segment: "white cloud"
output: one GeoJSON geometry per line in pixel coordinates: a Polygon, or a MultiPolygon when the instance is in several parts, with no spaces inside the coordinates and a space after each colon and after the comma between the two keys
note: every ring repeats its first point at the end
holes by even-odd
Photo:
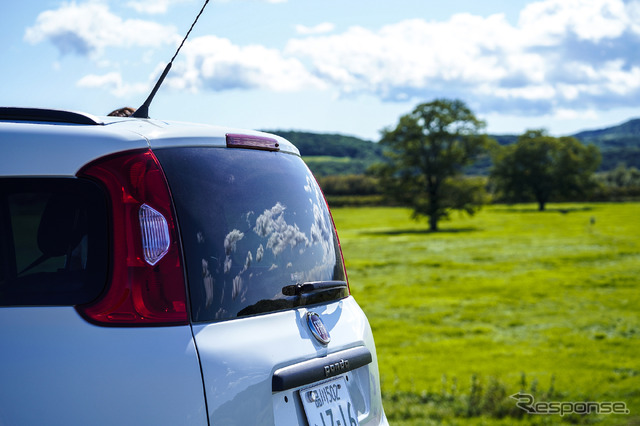
{"type": "Polygon", "coordinates": [[[253,1],[269,3],[275,4],[284,3],[288,2],[288,0],[213,0],[214,3],[228,3],[236,1],[253,1]]]}
{"type": "MultiPolygon", "coordinates": [[[[210,35],[187,40],[165,83],[175,89],[192,91],[259,90],[291,92],[309,89],[329,89],[342,96],[373,95],[385,101],[429,100],[435,97],[454,97],[463,99],[484,113],[498,111],[516,114],[552,115],[557,112],[636,105],[640,102],[640,56],[636,53],[640,40],[640,0],[543,0],[526,5],[522,11],[517,24],[513,25],[501,14],[484,17],[461,13],[441,22],[412,19],[389,24],[376,29],[355,26],[336,34],[334,25],[327,22],[312,26],[295,26],[300,37],[290,40],[282,50],[258,45],[238,45],[228,39],[210,35]]],[[[176,44],[183,38],[171,27],[144,20],[122,19],[98,1],[79,4],[69,2],[57,9],[41,13],[33,26],[26,31],[25,39],[31,43],[50,42],[63,54],[72,53],[89,57],[119,70],[119,64],[103,53],[107,48],[156,47],[165,44],[176,44]]],[[[80,87],[103,88],[121,96],[128,91],[144,91],[151,83],[124,85],[118,72],[89,75],[77,82],[80,87]]],[[[145,13],[164,13],[172,3],[185,0],[127,0],[126,5],[145,13]]],[[[147,48],[139,57],[149,60],[147,48]]]]}
{"type": "Polygon", "coordinates": [[[384,98],[391,100],[423,88],[441,86],[450,82],[461,82],[468,84],[497,80],[506,75],[508,71],[498,57],[510,46],[503,46],[501,40],[514,31],[502,15],[495,15],[485,19],[465,14],[455,15],[449,22],[437,23],[416,19],[385,26],[376,32],[360,27],[354,27],[339,35],[292,40],[287,46],[286,51],[289,55],[307,58],[317,75],[335,85],[344,93],[373,92],[384,98]]]}
{"type": "Polygon", "coordinates": [[[629,1],[626,5],[627,12],[629,15],[630,24],[632,28],[632,31],[636,33],[640,33],[640,1],[636,0],[634,1],[629,1]]]}
{"type": "Polygon", "coordinates": [[[256,220],[256,224],[253,230],[258,236],[268,238],[266,248],[271,249],[275,257],[288,247],[293,248],[297,246],[305,247],[309,244],[309,240],[305,233],[300,230],[296,224],[291,225],[287,223],[284,217],[284,213],[287,208],[278,202],[272,208],[264,211],[256,220]]]}
{"type": "Polygon", "coordinates": [[[310,27],[309,26],[299,25],[301,24],[295,26],[296,33],[303,35],[312,35],[332,32],[335,28],[334,24],[327,22],[310,27]]]}
{"type": "Polygon", "coordinates": [[[174,88],[195,91],[203,89],[218,91],[237,89],[265,89],[278,92],[295,91],[311,87],[322,87],[322,82],[308,71],[300,61],[295,58],[284,56],[280,51],[257,45],[236,46],[227,39],[212,36],[204,36],[186,42],[167,81],[174,88]]]}
{"type": "Polygon", "coordinates": [[[97,88],[106,90],[115,96],[120,97],[127,97],[132,94],[148,92],[149,86],[143,83],[133,84],[125,84],[120,73],[118,72],[112,72],[102,75],[96,75],[94,74],[88,75],[80,79],[77,83],[77,87],[88,88],[97,88]]]}
{"type": "Polygon", "coordinates": [[[571,33],[580,39],[596,42],[605,38],[614,38],[620,36],[628,27],[630,23],[627,8],[622,0],[547,0],[530,4],[521,12],[519,25],[524,33],[538,44],[551,44],[571,33]]]}
{"type": "Polygon", "coordinates": [[[594,120],[598,119],[598,115],[595,111],[591,110],[576,110],[560,108],[556,110],[553,118],[560,120],[590,119],[594,120]]]}
{"type": "Polygon", "coordinates": [[[616,0],[546,0],[530,4],[522,10],[517,26],[511,25],[501,13],[487,17],[458,14],[443,22],[412,19],[385,26],[376,31],[355,26],[340,34],[309,37],[290,40],[285,49],[287,55],[301,59],[314,74],[332,86],[342,95],[372,94],[389,101],[422,100],[437,96],[458,97],[487,112],[497,110],[524,113],[545,114],[559,108],[572,108],[576,104],[586,107],[603,106],[603,103],[625,105],[631,100],[637,103],[640,99],[640,58],[635,51],[640,39],[638,20],[640,14],[640,2],[616,0]]]}
{"type": "Polygon", "coordinates": [[[134,0],[126,3],[126,5],[134,10],[139,13],[154,14],[162,14],[166,13],[170,5],[176,1],[166,0],[134,0]]]}
{"type": "Polygon", "coordinates": [[[189,2],[194,0],[131,0],[126,3],[126,6],[134,10],[139,13],[153,15],[163,14],[167,13],[169,9],[172,5],[182,3],[189,2]]]}
{"type": "Polygon", "coordinates": [[[105,4],[94,2],[80,4],[72,3],[63,4],[60,8],[43,12],[38,16],[35,25],[27,29],[25,35],[25,40],[34,44],[49,40],[63,54],[71,53],[85,56],[100,57],[106,47],[156,47],[166,44],[176,44],[180,39],[173,26],[166,26],[148,21],[133,19],[125,20],[111,12],[105,4]]]}

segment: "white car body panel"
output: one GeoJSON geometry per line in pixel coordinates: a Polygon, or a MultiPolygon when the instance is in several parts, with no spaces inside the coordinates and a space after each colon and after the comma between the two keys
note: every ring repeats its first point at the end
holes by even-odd
{"type": "Polygon", "coordinates": [[[2,339],[0,354],[0,425],[121,425],[125,424],[154,425],[207,425],[201,375],[190,326],[131,328],[101,327],[90,324],[79,315],[73,307],[19,307],[15,308],[0,308],[0,327],[2,339]]]}
{"type": "Polygon", "coordinates": [[[381,406],[370,407],[366,401],[372,400],[375,394],[380,392],[376,356],[371,331],[366,318],[353,298],[349,297],[329,304],[210,324],[194,325],[194,333],[202,365],[211,424],[242,425],[305,424],[306,420],[296,393],[300,387],[272,394],[272,374],[279,368],[361,345],[365,346],[371,351],[373,360],[370,364],[347,373],[350,377],[349,388],[352,401],[358,412],[360,425],[384,424],[385,420],[381,406]],[[304,317],[308,311],[316,312],[321,316],[332,338],[328,346],[321,345],[310,333],[304,317]],[[242,411],[237,411],[238,406],[247,407],[242,411]]]}
{"type": "Polygon", "coordinates": [[[4,176],[74,176],[80,167],[97,158],[115,152],[139,148],[148,148],[148,142],[138,134],[127,132],[112,132],[103,126],[86,126],[51,124],[2,123],[2,140],[0,162],[0,173],[4,176]]]}
{"type": "Polygon", "coordinates": [[[85,164],[104,155],[127,150],[152,147],[188,146],[203,146],[226,147],[226,134],[241,134],[270,137],[277,140],[281,151],[299,154],[298,150],[291,143],[280,137],[260,132],[204,125],[123,118],[117,119],[105,118],[105,124],[91,126],[44,123],[38,124],[19,122],[2,122],[2,138],[8,142],[1,145],[0,172],[3,176],[72,176],[85,164]],[[28,156],[29,162],[24,161],[28,156]]]}

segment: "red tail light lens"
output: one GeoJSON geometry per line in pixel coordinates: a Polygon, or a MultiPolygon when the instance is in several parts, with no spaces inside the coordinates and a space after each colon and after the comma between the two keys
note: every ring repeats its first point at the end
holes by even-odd
{"type": "Polygon", "coordinates": [[[110,197],[112,213],[112,268],[110,281],[105,292],[97,301],[77,307],[80,313],[93,322],[104,325],[170,325],[187,324],[186,291],[177,231],[170,194],[165,177],[157,160],[150,150],[136,150],[104,157],[91,163],[78,172],[78,176],[94,178],[106,187],[110,197]]]}

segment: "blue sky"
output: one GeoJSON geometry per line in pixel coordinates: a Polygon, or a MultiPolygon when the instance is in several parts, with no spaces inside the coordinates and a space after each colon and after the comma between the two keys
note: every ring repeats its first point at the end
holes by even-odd
{"type": "MultiPolygon", "coordinates": [[[[464,100],[492,133],[521,133],[528,129],[544,127],[557,136],[617,124],[640,115],[640,0],[452,0],[444,1],[418,0],[212,0],[181,51],[149,111],[153,118],[207,123],[246,128],[297,130],[351,134],[376,141],[382,128],[395,125],[400,115],[410,112],[417,104],[444,97],[464,100]]],[[[0,105],[71,109],[102,115],[120,106],[140,106],[203,4],[203,0],[31,0],[0,3],[2,53],[0,105]]]]}

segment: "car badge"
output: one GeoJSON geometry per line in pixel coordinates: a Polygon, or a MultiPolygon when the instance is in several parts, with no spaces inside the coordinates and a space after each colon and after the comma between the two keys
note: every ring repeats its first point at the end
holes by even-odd
{"type": "Polygon", "coordinates": [[[307,312],[307,323],[310,330],[313,335],[318,341],[324,345],[326,345],[330,342],[331,338],[329,333],[324,324],[322,320],[318,314],[314,312],[307,312]]]}

